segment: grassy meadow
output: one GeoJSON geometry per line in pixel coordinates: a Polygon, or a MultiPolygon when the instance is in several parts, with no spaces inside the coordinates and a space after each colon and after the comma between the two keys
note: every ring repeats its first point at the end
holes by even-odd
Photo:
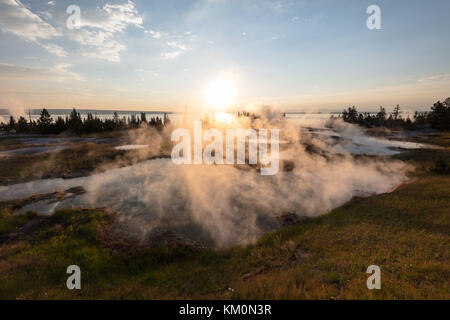
{"type": "Polygon", "coordinates": [[[449,243],[450,227],[450,175],[437,172],[433,169],[438,158],[450,159],[450,141],[448,133],[431,138],[443,149],[409,151],[395,157],[414,164],[416,170],[410,181],[390,193],[355,199],[323,216],[304,221],[300,224],[267,234],[255,244],[223,250],[213,250],[179,246],[141,247],[134,243],[123,244],[111,234],[116,215],[105,209],[89,210],[61,210],[51,217],[40,217],[32,213],[17,216],[10,213],[14,202],[0,202],[0,299],[318,299],[450,299],[450,257],[449,243]],[[82,290],[69,291],[66,287],[66,268],[73,264],[80,266],[82,274],[82,290]],[[374,264],[381,267],[382,290],[369,291],[366,286],[366,267],[374,264]]]}

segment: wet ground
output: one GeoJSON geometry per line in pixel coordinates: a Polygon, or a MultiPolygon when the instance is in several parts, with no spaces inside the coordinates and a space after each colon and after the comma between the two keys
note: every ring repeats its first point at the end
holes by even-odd
{"type": "Polygon", "coordinates": [[[2,135],[0,138],[0,158],[17,157],[15,156],[25,155],[23,156],[57,152],[80,143],[90,143],[108,145],[115,145],[119,144],[124,140],[121,138],[93,138],[71,137],[63,137],[23,135],[8,134],[10,135],[2,135]]]}
{"type": "MultiPolygon", "coordinates": [[[[111,165],[101,172],[95,170],[98,163],[89,164],[93,169],[80,174],[73,172],[62,179],[58,176],[47,175],[42,179],[0,186],[0,201],[22,199],[22,205],[13,209],[17,214],[33,210],[42,215],[51,215],[56,209],[73,207],[92,208],[107,207],[118,213],[120,221],[142,237],[152,237],[165,232],[173,232],[208,246],[227,246],[247,242],[257,238],[264,232],[277,228],[280,224],[278,216],[288,212],[302,216],[312,216],[324,213],[356,196],[362,197],[374,194],[388,192],[405,181],[404,167],[398,163],[389,168],[383,168],[383,164],[374,159],[371,163],[342,160],[329,164],[324,158],[312,156],[309,162],[299,161],[287,172],[276,178],[263,178],[255,171],[236,170],[233,166],[200,167],[188,168],[176,166],[168,159],[149,160],[147,155],[141,158],[133,156],[129,162],[117,159],[117,151],[122,156],[148,149],[149,145],[140,144],[123,138],[73,138],[20,136],[0,139],[0,144],[15,146],[20,143],[21,147],[1,151],[7,156],[0,157],[0,161],[7,161],[36,156],[45,153],[58,154],[83,146],[90,146],[69,157],[63,157],[60,161],[76,162],[79,157],[87,155],[88,163],[92,153],[105,149],[111,156],[111,165]],[[328,190],[337,180],[340,184],[339,189],[328,190]],[[316,168],[319,162],[324,163],[316,168]]],[[[346,126],[339,128],[305,128],[310,143],[332,157],[337,154],[380,156],[390,156],[409,149],[434,148],[434,146],[408,141],[368,136],[361,129],[351,126],[346,126]]],[[[100,161],[106,154],[98,154],[100,161]]]]}

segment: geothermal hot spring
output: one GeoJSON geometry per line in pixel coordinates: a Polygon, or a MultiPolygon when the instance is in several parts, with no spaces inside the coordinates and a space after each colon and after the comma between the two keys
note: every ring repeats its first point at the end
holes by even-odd
{"type": "MultiPolygon", "coordinates": [[[[296,144],[280,153],[281,160],[288,158],[295,166],[290,171],[281,171],[275,176],[261,176],[256,170],[244,170],[231,166],[222,165],[210,166],[205,165],[175,166],[170,159],[159,159],[142,162],[135,165],[111,170],[85,177],[70,179],[46,179],[8,186],[0,186],[0,200],[22,199],[33,195],[67,190],[81,185],[87,193],[59,202],[40,201],[25,207],[20,211],[34,210],[41,214],[51,215],[55,209],[75,206],[91,208],[107,207],[118,213],[118,221],[126,230],[145,239],[169,231],[207,246],[216,247],[227,247],[238,244],[244,244],[255,240],[266,232],[280,227],[277,217],[286,212],[294,213],[300,216],[314,217],[323,214],[356,196],[365,196],[388,192],[407,180],[406,175],[409,168],[405,163],[383,157],[355,157],[354,154],[387,155],[398,153],[402,149],[423,147],[412,143],[391,141],[369,137],[356,127],[342,123],[338,129],[315,128],[301,129],[308,141],[324,152],[317,154],[308,152],[304,146],[296,144]]],[[[295,121],[290,121],[290,127],[295,126],[295,121]]]]}

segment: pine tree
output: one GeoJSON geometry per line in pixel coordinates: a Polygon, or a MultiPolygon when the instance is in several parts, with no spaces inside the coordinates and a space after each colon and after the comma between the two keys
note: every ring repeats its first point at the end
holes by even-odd
{"type": "Polygon", "coordinates": [[[401,112],[400,109],[400,105],[397,104],[395,108],[394,109],[393,114],[394,120],[398,120],[400,116],[401,112]]]}

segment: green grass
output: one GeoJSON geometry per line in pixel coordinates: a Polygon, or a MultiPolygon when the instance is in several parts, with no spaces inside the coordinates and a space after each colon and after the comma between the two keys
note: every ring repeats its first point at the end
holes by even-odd
{"type": "Polygon", "coordinates": [[[35,179],[39,179],[45,176],[61,176],[89,172],[102,165],[113,162],[124,153],[110,147],[88,143],[80,143],[62,151],[51,153],[21,156],[10,158],[0,160],[0,180],[2,184],[9,183],[14,183],[18,181],[27,181],[35,179]]]}
{"type": "Polygon", "coordinates": [[[27,215],[12,215],[8,210],[0,208],[0,236],[6,234],[11,233],[18,230],[21,227],[33,216],[31,213],[27,215]]]}
{"type": "MultiPolygon", "coordinates": [[[[223,299],[450,299],[450,257],[449,243],[450,227],[450,176],[430,172],[427,166],[447,151],[442,150],[426,158],[413,152],[402,155],[403,159],[421,168],[408,184],[403,185],[393,192],[365,198],[356,198],[326,215],[263,236],[256,244],[224,250],[204,250],[187,247],[136,248],[126,251],[117,251],[112,247],[110,227],[115,218],[104,210],[63,210],[44,220],[39,228],[27,234],[17,242],[0,245],[0,298],[5,299],[223,299]],[[66,288],[66,268],[73,264],[80,266],[82,273],[82,291],[71,291],[66,288]],[[381,267],[382,290],[369,291],[366,286],[366,267],[374,264],[381,267]]],[[[7,232],[17,229],[35,216],[15,216],[5,213],[0,216],[0,224],[7,232]]],[[[9,206],[3,203],[0,207],[6,212],[9,206]]]]}
{"type": "MultiPolygon", "coordinates": [[[[68,148],[57,152],[41,154],[16,156],[11,158],[0,159],[0,185],[29,181],[44,178],[68,178],[88,175],[97,170],[109,169],[117,167],[131,165],[137,162],[142,161],[161,156],[159,148],[143,153],[134,150],[128,151],[116,150],[113,146],[84,142],[68,144],[68,148]]],[[[5,149],[9,140],[3,139],[6,141],[0,141],[0,152],[2,145],[5,149]]],[[[162,154],[164,156],[171,155],[169,151],[163,149],[162,154]]],[[[91,137],[103,137],[108,135],[103,134],[101,135],[91,135],[91,137]]]]}
{"type": "Polygon", "coordinates": [[[443,132],[439,133],[435,133],[437,134],[416,138],[415,140],[418,142],[426,143],[443,147],[450,147],[450,132],[443,132]]]}
{"type": "Polygon", "coordinates": [[[450,133],[444,133],[443,133],[421,138],[416,138],[417,142],[421,142],[434,145],[439,147],[439,149],[424,149],[412,150],[395,155],[393,158],[410,163],[416,167],[415,176],[426,177],[431,173],[446,173],[445,170],[439,170],[443,163],[450,164],[450,133]]]}
{"type": "Polygon", "coordinates": [[[28,235],[18,243],[3,245],[0,250],[0,298],[65,299],[89,298],[138,299],[182,298],[301,299],[406,299],[426,298],[449,299],[450,257],[448,247],[450,228],[450,178],[436,175],[403,186],[394,192],[363,199],[355,199],[326,215],[283,230],[266,234],[257,244],[220,251],[167,247],[134,250],[127,253],[114,253],[103,238],[106,228],[112,220],[107,213],[97,210],[59,210],[38,232],[28,235]],[[82,291],[70,291],[65,288],[66,268],[72,264],[80,265],[82,272],[82,291]],[[382,272],[382,291],[368,291],[365,282],[368,276],[364,271],[371,264],[380,265],[382,272]]]}

